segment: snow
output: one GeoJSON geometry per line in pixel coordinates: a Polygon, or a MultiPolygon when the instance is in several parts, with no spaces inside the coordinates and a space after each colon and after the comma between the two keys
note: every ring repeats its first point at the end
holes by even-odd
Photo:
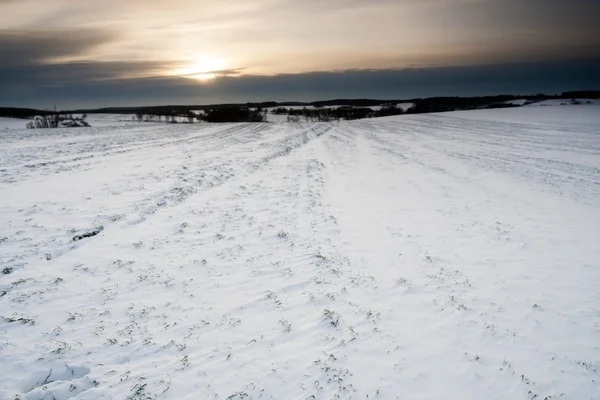
{"type": "MultiPolygon", "coordinates": [[[[93,127],[109,127],[138,124],[138,123],[135,119],[135,115],[131,114],[88,114],[86,121],[93,127]]],[[[76,114],[75,117],[81,117],[81,115],[76,114]]]]}
{"type": "MultiPolygon", "coordinates": [[[[128,126],[140,124],[137,120],[134,114],[88,114],[86,121],[93,127],[103,127],[128,126]]],[[[148,122],[141,122],[144,124],[149,124],[170,123],[170,118],[168,122],[163,116],[160,122],[156,121],[148,122]]],[[[189,121],[186,117],[176,117],[176,120],[181,123],[189,121]]],[[[79,118],[82,114],[75,114],[79,118]]]]}
{"type": "Polygon", "coordinates": [[[5,131],[12,130],[25,129],[26,125],[29,120],[25,119],[10,118],[4,117],[0,117],[0,135],[5,131]]]}
{"type": "Polygon", "coordinates": [[[595,399],[600,391],[600,245],[600,106],[561,107],[535,107],[402,116],[334,123],[260,124],[141,124],[70,129],[8,131],[0,135],[0,364],[0,399],[283,399],[397,399],[595,399]]]}
{"type": "Polygon", "coordinates": [[[275,114],[267,113],[266,116],[266,121],[264,122],[279,123],[286,123],[288,120],[289,115],[287,114],[275,114]]]}
{"type": "MultiPolygon", "coordinates": [[[[110,127],[131,126],[141,124],[135,119],[135,115],[131,114],[88,114],[86,120],[90,125],[92,127],[110,127]]],[[[32,120],[30,119],[4,118],[0,117],[0,135],[4,132],[11,130],[21,130],[26,129],[26,124],[32,120]]],[[[177,117],[177,122],[187,122],[187,118],[177,117]]],[[[157,122],[143,122],[143,124],[149,124],[154,125],[159,123],[157,122]]],[[[82,117],[82,114],[73,114],[74,117],[78,118],[82,117]]],[[[163,117],[162,124],[167,123],[163,117]]]]}
{"type": "Polygon", "coordinates": [[[414,106],[414,103],[400,103],[396,104],[397,107],[403,109],[403,111],[406,111],[414,106]]]}
{"type": "Polygon", "coordinates": [[[522,106],[529,100],[525,99],[516,99],[514,100],[510,100],[503,103],[505,104],[509,104],[513,105],[522,106]]]}
{"type": "Polygon", "coordinates": [[[525,105],[529,107],[548,106],[557,106],[590,105],[600,105],[600,99],[552,99],[548,100],[540,101],[525,105]]]}
{"type": "MultiPolygon", "coordinates": [[[[526,107],[495,109],[472,111],[456,111],[451,114],[465,120],[479,120],[483,122],[494,123],[499,122],[551,128],[555,128],[569,132],[573,128],[578,129],[580,128],[593,130],[600,122],[600,107],[593,105],[580,105],[574,106],[553,107],[549,110],[544,107],[526,107]]],[[[432,115],[447,115],[445,114],[429,114],[432,115]]]]}

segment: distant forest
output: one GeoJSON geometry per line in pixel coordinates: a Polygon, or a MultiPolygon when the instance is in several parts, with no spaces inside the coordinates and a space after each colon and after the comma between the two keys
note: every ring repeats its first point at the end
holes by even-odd
{"type": "Polygon", "coordinates": [[[570,91],[557,95],[538,94],[534,95],[504,95],[477,97],[439,97],[392,100],[362,99],[340,99],[310,102],[277,102],[271,101],[256,103],[204,105],[178,105],[127,107],[115,107],[92,109],[78,109],[59,111],[40,110],[28,108],[0,107],[0,117],[31,119],[37,117],[78,114],[130,114],[139,121],[157,121],[176,122],[182,118],[190,123],[200,120],[210,122],[260,122],[264,120],[267,108],[278,114],[287,114],[290,121],[302,119],[324,121],[331,120],[369,118],[402,114],[410,114],[493,108],[516,107],[510,101],[523,99],[527,104],[552,99],[600,99],[600,91],[570,91]],[[403,103],[411,103],[412,107],[405,110],[394,105],[403,103]]]}

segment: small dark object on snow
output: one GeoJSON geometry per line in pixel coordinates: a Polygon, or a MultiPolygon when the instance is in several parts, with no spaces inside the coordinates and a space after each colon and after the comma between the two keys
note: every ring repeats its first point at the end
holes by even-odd
{"type": "Polygon", "coordinates": [[[102,232],[103,228],[104,227],[99,227],[90,231],[73,237],[73,241],[78,241],[87,238],[95,236],[102,232]]]}

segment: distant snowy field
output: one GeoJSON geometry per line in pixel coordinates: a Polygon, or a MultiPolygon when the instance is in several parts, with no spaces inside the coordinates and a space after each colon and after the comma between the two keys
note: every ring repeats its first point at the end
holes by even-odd
{"type": "Polygon", "coordinates": [[[106,119],[105,125],[74,129],[0,131],[0,399],[412,399],[600,399],[600,106],[592,106],[534,107],[405,116],[332,123],[268,124],[130,124],[106,119]]]}
{"type": "MultiPolygon", "coordinates": [[[[125,126],[139,123],[134,121],[135,115],[117,114],[91,114],[85,119],[92,127],[117,126],[125,126]]],[[[3,131],[21,129],[25,129],[27,122],[32,121],[28,119],[6,118],[0,117],[0,135],[2,135],[3,131]]],[[[81,117],[81,114],[75,114],[76,117],[81,117]]]]}

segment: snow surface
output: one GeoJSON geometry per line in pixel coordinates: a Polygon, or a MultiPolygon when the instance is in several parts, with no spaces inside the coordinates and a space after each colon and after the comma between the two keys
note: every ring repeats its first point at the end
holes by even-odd
{"type": "MultiPolygon", "coordinates": [[[[86,120],[90,125],[92,127],[113,127],[139,125],[140,123],[135,119],[135,115],[131,114],[88,114],[86,120]]],[[[8,118],[0,117],[0,136],[4,131],[13,130],[19,130],[26,129],[26,124],[33,120],[27,119],[8,118]]],[[[187,122],[187,118],[181,117],[177,117],[178,122],[187,122]]],[[[159,124],[159,122],[140,122],[144,124],[159,124]]],[[[74,117],[81,117],[83,114],[73,114],[74,117]]],[[[163,119],[162,124],[169,123],[163,119]]]]}
{"type": "MultiPolygon", "coordinates": [[[[99,127],[103,126],[108,127],[113,126],[111,127],[126,125],[132,125],[140,123],[135,120],[135,115],[129,114],[88,114],[86,121],[93,127],[99,127]]],[[[83,115],[76,114],[77,117],[81,117],[83,115]]]]}
{"type": "Polygon", "coordinates": [[[529,107],[544,106],[567,106],[590,105],[600,105],[600,99],[572,99],[574,100],[566,99],[549,99],[551,100],[546,100],[532,103],[525,105],[529,107]]]}
{"type": "Polygon", "coordinates": [[[505,104],[509,104],[513,105],[522,106],[529,100],[525,99],[517,99],[515,100],[510,100],[503,103],[505,104]]]}
{"type": "Polygon", "coordinates": [[[13,130],[18,129],[25,129],[27,123],[31,120],[14,118],[0,117],[0,135],[2,135],[3,131],[13,130]]]}
{"type": "Polygon", "coordinates": [[[414,106],[414,103],[400,103],[396,104],[396,107],[400,108],[404,111],[406,111],[414,106]]]}
{"type": "MultiPolygon", "coordinates": [[[[170,117],[168,122],[165,117],[162,117],[161,121],[143,122],[138,122],[134,114],[88,114],[86,121],[93,127],[105,127],[126,126],[137,125],[141,123],[146,124],[163,124],[170,123],[170,117]]],[[[188,123],[188,119],[184,117],[176,117],[176,121],[188,123]]],[[[75,114],[76,117],[81,117],[81,114],[75,114]]]]}
{"type": "MultiPolygon", "coordinates": [[[[582,129],[592,131],[597,128],[600,121],[600,107],[593,105],[578,105],[574,106],[553,107],[549,110],[545,107],[521,107],[497,109],[486,109],[475,111],[459,111],[453,112],[450,114],[461,119],[478,120],[490,123],[502,122],[515,124],[534,125],[540,127],[554,128],[563,131],[569,132],[582,129]]],[[[429,114],[441,116],[446,114],[437,113],[439,114],[429,114]]]]}
{"type": "Polygon", "coordinates": [[[266,116],[266,121],[264,122],[277,123],[287,123],[289,115],[287,114],[274,114],[268,113],[264,116],[266,116]]]}
{"type": "Polygon", "coordinates": [[[4,132],[0,137],[0,399],[8,399],[366,399],[598,399],[600,389],[600,107],[584,106],[558,110],[547,108],[509,109],[403,116],[336,123],[184,125],[161,124],[4,132]]]}

